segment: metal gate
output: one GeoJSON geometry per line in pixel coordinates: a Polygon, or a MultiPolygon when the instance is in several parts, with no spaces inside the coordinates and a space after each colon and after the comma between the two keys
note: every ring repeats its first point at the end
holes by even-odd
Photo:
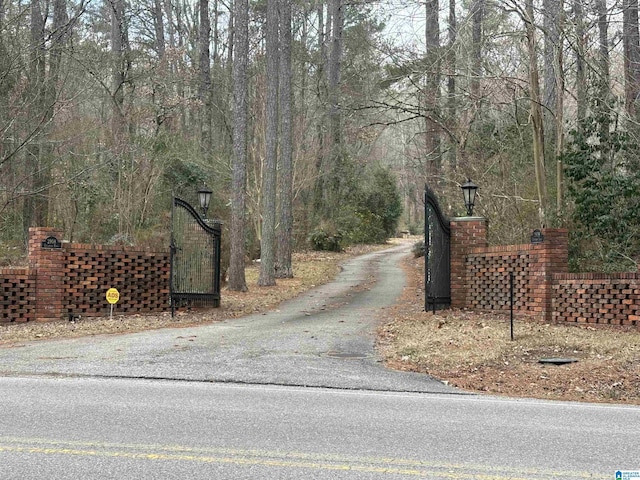
{"type": "Polygon", "coordinates": [[[170,295],[172,314],[173,316],[177,307],[220,307],[220,255],[221,227],[220,222],[213,222],[210,226],[207,221],[200,216],[190,204],[178,198],[174,198],[172,206],[170,281],[170,295]]]}
{"type": "Polygon", "coordinates": [[[425,290],[425,311],[449,308],[451,302],[450,273],[450,221],[443,215],[434,192],[425,184],[425,290]]]}

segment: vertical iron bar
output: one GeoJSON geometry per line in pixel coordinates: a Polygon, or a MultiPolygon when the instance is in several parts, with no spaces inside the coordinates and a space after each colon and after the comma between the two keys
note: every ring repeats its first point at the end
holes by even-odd
{"type": "Polygon", "coordinates": [[[170,277],[169,281],[170,299],[171,314],[173,319],[175,316],[175,310],[174,287],[174,277],[175,245],[174,228],[175,200],[175,196],[172,194],[171,219],[170,248],[170,277]]]}
{"type": "Polygon", "coordinates": [[[216,296],[214,301],[214,305],[219,308],[220,304],[221,275],[221,227],[219,223],[215,226],[218,228],[214,237],[215,245],[215,253],[214,276],[215,274],[214,292],[216,296]]]}
{"type": "Polygon", "coordinates": [[[510,279],[510,321],[511,341],[515,340],[514,339],[514,273],[511,271],[509,275],[510,279]]]}
{"type": "Polygon", "coordinates": [[[428,294],[427,290],[428,286],[429,264],[428,263],[427,244],[427,240],[429,233],[429,226],[427,210],[427,197],[426,184],[423,198],[424,200],[424,241],[423,245],[424,251],[424,261],[425,265],[424,272],[425,303],[425,312],[428,312],[428,294]]]}

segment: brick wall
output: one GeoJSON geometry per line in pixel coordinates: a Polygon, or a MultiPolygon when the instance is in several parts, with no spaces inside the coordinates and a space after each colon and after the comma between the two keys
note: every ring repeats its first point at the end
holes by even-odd
{"type": "Polygon", "coordinates": [[[604,274],[591,273],[581,274],[558,274],[553,276],[553,318],[554,322],[589,324],[599,324],[633,326],[640,327],[640,273],[632,273],[604,274]]]}
{"type": "Polygon", "coordinates": [[[28,321],[32,320],[45,321],[66,318],[68,314],[88,316],[99,316],[108,314],[110,308],[105,296],[109,288],[118,288],[121,298],[113,309],[118,313],[145,313],[165,311],[169,308],[169,291],[170,257],[169,251],[152,251],[138,248],[62,243],[59,248],[43,248],[43,242],[49,237],[62,238],[62,231],[51,228],[31,228],[29,234],[29,269],[0,269],[0,287],[3,293],[0,314],[0,322],[28,321]]]}
{"type": "Polygon", "coordinates": [[[450,241],[451,283],[451,304],[453,308],[463,308],[467,306],[467,299],[469,280],[469,272],[466,265],[466,258],[469,252],[475,248],[485,248],[487,245],[487,231],[488,221],[483,218],[473,217],[453,218],[450,223],[451,235],[450,241]]]}
{"type": "Polygon", "coordinates": [[[510,306],[510,296],[509,273],[514,272],[514,310],[520,313],[533,314],[549,322],[631,326],[640,327],[640,272],[609,274],[590,273],[568,274],[568,231],[564,229],[542,229],[544,239],[541,243],[490,247],[486,246],[486,222],[482,219],[466,219],[455,219],[451,221],[451,231],[452,307],[479,310],[508,310],[510,306]]]}
{"type": "Polygon", "coordinates": [[[54,320],[61,318],[64,304],[62,285],[64,280],[64,266],[66,251],[61,248],[43,248],[41,243],[50,237],[62,239],[62,231],[54,228],[42,227],[42,228],[29,228],[28,255],[30,268],[36,278],[35,318],[40,321],[54,320]]]}
{"type": "Polygon", "coordinates": [[[5,268],[0,270],[0,290],[2,294],[0,306],[0,322],[23,322],[35,319],[35,292],[36,280],[30,269],[24,268],[5,268]]]}
{"type": "Polygon", "coordinates": [[[451,263],[452,275],[451,286],[453,307],[483,310],[504,310],[510,308],[510,273],[514,272],[514,309],[519,312],[539,315],[548,322],[552,320],[553,297],[552,274],[557,273],[566,273],[568,269],[568,231],[564,229],[542,229],[544,239],[541,243],[506,246],[496,246],[488,247],[486,239],[487,224],[484,219],[470,218],[451,220],[451,263]]]}
{"type": "Polygon", "coordinates": [[[472,309],[485,310],[502,310],[510,308],[510,272],[514,272],[514,308],[519,311],[532,311],[533,304],[531,296],[531,286],[529,282],[529,273],[535,259],[531,257],[531,245],[516,245],[512,246],[490,247],[483,249],[474,249],[467,255],[465,264],[468,272],[468,288],[467,307],[472,309]]]}
{"type": "Polygon", "coordinates": [[[169,279],[170,261],[169,252],[157,252],[126,247],[120,248],[79,244],[70,244],[66,249],[64,272],[64,314],[70,313],[86,316],[108,314],[110,307],[105,298],[106,292],[109,288],[116,288],[120,294],[120,298],[114,309],[120,313],[145,313],[163,311],[169,307],[169,279]]]}

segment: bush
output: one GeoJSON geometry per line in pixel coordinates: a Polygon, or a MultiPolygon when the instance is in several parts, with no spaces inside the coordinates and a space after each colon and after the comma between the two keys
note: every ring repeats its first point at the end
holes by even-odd
{"type": "Polygon", "coordinates": [[[351,215],[341,217],[339,222],[343,231],[347,232],[344,239],[350,244],[375,243],[384,243],[389,236],[384,229],[382,220],[379,215],[367,210],[360,210],[351,215]]]}
{"type": "Polygon", "coordinates": [[[635,270],[640,254],[640,174],[640,157],[637,143],[627,130],[621,128],[619,120],[607,112],[598,114],[596,109],[595,114],[581,122],[581,128],[572,131],[568,139],[566,149],[563,157],[568,187],[567,192],[573,206],[571,217],[573,223],[570,255],[572,269],[606,271],[623,267],[635,270]]]}
{"type": "MultiPolygon", "coordinates": [[[[348,196],[342,204],[335,218],[330,220],[336,224],[335,232],[339,232],[337,241],[350,244],[373,243],[384,243],[387,239],[395,234],[402,211],[402,202],[396,186],[396,180],[389,169],[378,166],[365,169],[360,182],[354,182],[348,196]]],[[[310,234],[311,242],[323,246],[336,235],[333,230],[325,228],[319,228],[310,234]],[[317,242],[313,242],[313,238],[317,238],[317,242]]]]}
{"type": "Polygon", "coordinates": [[[425,254],[425,247],[424,240],[420,240],[413,245],[412,250],[413,253],[415,258],[419,258],[424,256],[425,254]]]}
{"type": "Polygon", "coordinates": [[[320,226],[311,232],[308,238],[312,248],[317,251],[329,251],[338,252],[342,251],[342,241],[343,237],[342,233],[334,228],[325,226],[320,226]]]}
{"type": "Polygon", "coordinates": [[[413,223],[409,224],[408,228],[410,235],[420,235],[424,234],[424,224],[422,223],[413,223]]]}

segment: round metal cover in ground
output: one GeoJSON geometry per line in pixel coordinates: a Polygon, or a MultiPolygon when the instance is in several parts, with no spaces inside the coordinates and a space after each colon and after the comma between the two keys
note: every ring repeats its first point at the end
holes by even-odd
{"type": "Polygon", "coordinates": [[[348,352],[341,352],[331,351],[326,353],[326,355],[333,358],[352,359],[362,359],[367,357],[367,355],[362,354],[358,353],[348,352]]]}
{"type": "Polygon", "coordinates": [[[544,364],[563,365],[578,362],[578,359],[572,358],[545,358],[539,360],[539,363],[544,364]]]}

